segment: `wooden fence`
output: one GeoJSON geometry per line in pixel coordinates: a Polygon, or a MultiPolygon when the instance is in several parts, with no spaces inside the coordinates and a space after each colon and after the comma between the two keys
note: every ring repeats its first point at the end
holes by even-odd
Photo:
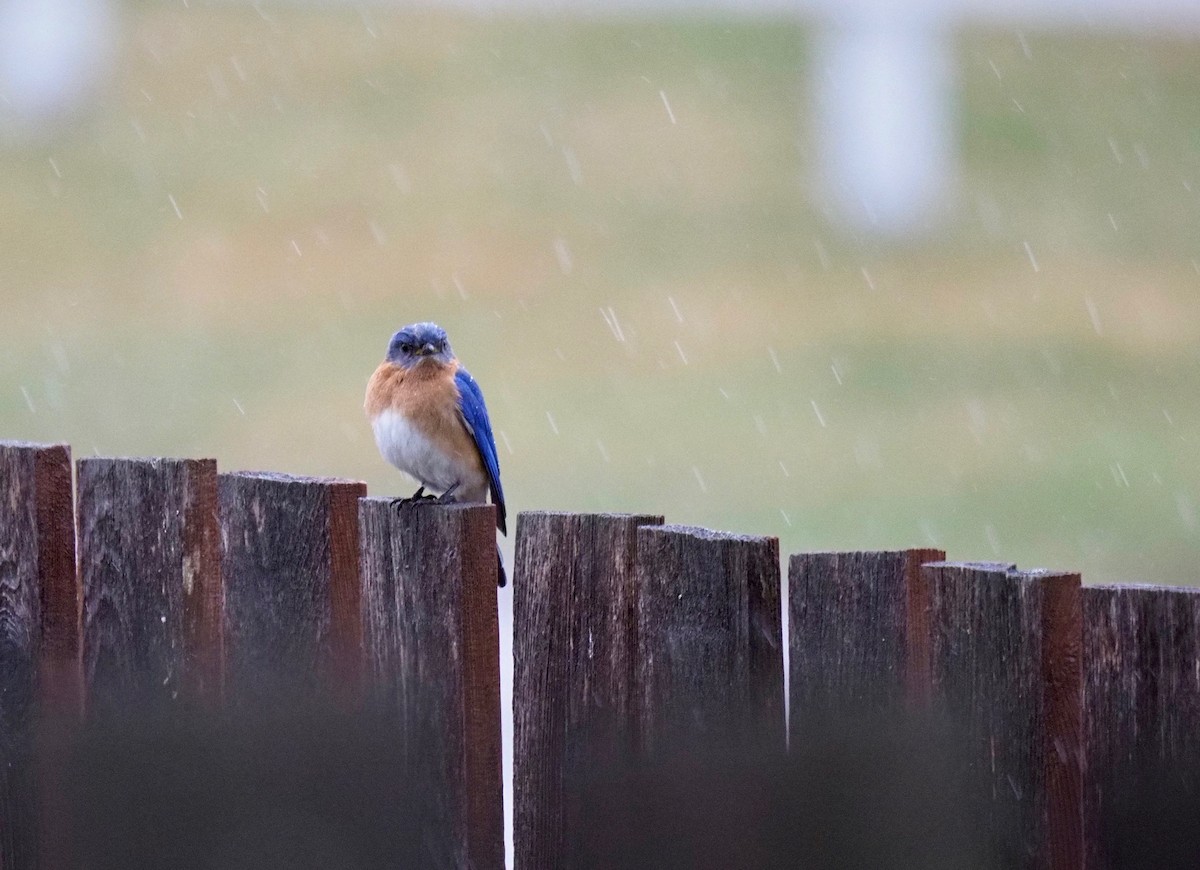
{"type": "MultiPolygon", "coordinates": [[[[578,794],[578,771],[623,758],[649,758],[694,739],[793,756],[825,729],[850,721],[935,713],[953,724],[986,852],[1005,867],[1072,868],[1113,866],[1112,812],[1135,763],[1170,772],[1192,789],[1200,742],[1200,592],[1145,586],[1081,587],[1079,574],[1020,570],[1001,563],[952,563],[938,550],[800,554],[787,561],[789,633],[784,638],[779,541],[664,524],[661,516],[526,512],[517,519],[514,594],[514,836],[517,870],[588,866],[586,851],[600,821],[578,794]],[[784,643],[790,652],[790,716],[784,716],[784,643]]],[[[424,867],[502,868],[503,856],[499,667],[493,507],[478,505],[397,510],[355,481],[250,473],[218,474],[214,460],[80,459],[73,470],[68,446],[0,443],[0,868],[75,866],[67,754],[46,751],[45,732],[76,728],[136,702],[234,711],[285,672],[301,693],[352,710],[383,706],[428,811],[416,834],[424,867]]]]}

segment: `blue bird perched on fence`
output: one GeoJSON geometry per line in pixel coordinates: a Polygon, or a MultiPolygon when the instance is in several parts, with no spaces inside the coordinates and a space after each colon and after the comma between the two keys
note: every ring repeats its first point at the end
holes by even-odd
{"type": "MultiPolygon", "coordinates": [[[[387,461],[417,480],[420,486],[411,498],[397,500],[402,505],[424,502],[487,502],[488,492],[497,510],[497,528],[506,535],[506,511],[495,442],[481,389],[453,354],[445,331],[432,322],[409,324],[392,336],[385,358],[369,380],[364,404],[380,452],[387,461]],[[442,493],[436,497],[425,493],[426,486],[442,493]]],[[[505,572],[497,550],[499,586],[505,586],[505,572]]]]}

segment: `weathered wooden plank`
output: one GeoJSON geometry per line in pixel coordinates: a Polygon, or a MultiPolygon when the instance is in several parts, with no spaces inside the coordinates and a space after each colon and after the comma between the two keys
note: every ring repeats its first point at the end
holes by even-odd
{"type": "Polygon", "coordinates": [[[357,697],[362,653],[358,499],[366,495],[366,484],[352,480],[300,477],[275,473],[240,472],[220,475],[218,484],[225,598],[224,621],[228,676],[233,693],[253,696],[267,690],[305,690],[321,686],[349,699],[357,697]]]}
{"type": "Polygon", "coordinates": [[[826,727],[847,716],[884,714],[897,708],[923,706],[929,695],[929,662],[928,589],[920,569],[922,564],[946,559],[943,550],[912,549],[901,551],[796,554],[789,561],[790,724],[793,740],[804,727],[826,727]]]}
{"type": "Polygon", "coordinates": [[[929,585],[931,609],[931,670],[934,701],[962,731],[972,763],[972,785],[976,807],[985,819],[1001,867],[1078,868],[1082,863],[1081,678],[1081,623],[1079,574],[1015,570],[1014,566],[992,563],[933,563],[922,568],[929,585]]]}
{"type": "Polygon", "coordinates": [[[1089,870],[1135,866],[1181,866],[1195,861],[1194,814],[1200,792],[1200,589],[1138,586],[1098,586],[1083,588],[1085,691],[1086,782],[1085,807],[1089,870]]]}
{"type": "Polygon", "coordinates": [[[784,714],[779,552],[777,538],[738,535],[682,526],[644,526],[637,530],[638,595],[639,623],[637,674],[641,747],[652,754],[677,740],[698,738],[784,746],[784,714]]]}
{"type": "Polygon", "coordinates": [[[86,459],[78,461],[79,572],[83,595],[83,660],[88,709],[95,710],[131,701],[160,702],[173,700],[181,694],[194,700],[216,700],[221,694],[221,637],[218,610],[221,594],[221,569],[217,555],[216,462],[210,459],[86,459]]]}
{"type": "Polygon", "coordinates": [[[77,715],[79,708],[79,598],[75,564],[75,542],[70,449],[67,445],[43,445],[0,441],[0,866],[7,868],[32,867],[39,859],[35,772],[37,768],[33,755],[34,719],[38,709],[55,714],[77,715]]]}
{"type": "Polygon", "coordinates": [[[426,866],[503,870],[504,860],[499,677],[499,635],[496,591],[495,508],[490,505],[416,506],[397,511],[388,499],[361,499],[359,506],[363,589],[362,609],[369,695],[376,705],[396,716],[411,780],[421,783],[421,807],[401,808],[421,815],[426,866]]]}
{"type": "Polygon", "coordinates": [[[639,526],[662,524],[662,516],[525,512],[518,516],[514,578],[514,846],[516,863],[525,870],[551,870],[570,865],[574,838],[578,838],[589,820],[574,816],[565,780],[593,761],[615,760],[632,742],[635,732],[635,658],[637,631],[636,532],[639,526]]]}

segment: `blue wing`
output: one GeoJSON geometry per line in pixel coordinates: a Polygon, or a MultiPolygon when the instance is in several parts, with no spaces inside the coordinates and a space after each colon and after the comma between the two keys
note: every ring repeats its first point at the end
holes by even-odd
{"type": "Polygon", "coordinates": [[[455,381],[460,395],[459,406],[464,422],[475,443],[487,473],[493,502],[497,508],[497,527],[506,535],[506,511],[500,476],[496,447],[488,414],[482,393],[477,383],[466,370],[460,367],[455,373],[455,381]]]}

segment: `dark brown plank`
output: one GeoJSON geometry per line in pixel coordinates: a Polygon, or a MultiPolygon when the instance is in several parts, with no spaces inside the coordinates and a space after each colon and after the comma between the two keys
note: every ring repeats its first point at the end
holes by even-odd
{"type": "Polygon", "coordinates": [[[1085,688],[1085,733],[1088,771],[1085,798],[1089,870],[1133,866],[1180,866],[1180,835],[1190,841],[1189,856],[1195,857],[1194,815],[1200,788],[1200,589],[1138,586],[1098,586],[1083,588],[1085,688]]]}
{"type": "Polygon", "coordinates": [[[366,494],[365,483],[342,479],[300,477],[282,474],[241,472],[221,475],[218,482],[225,598],[224,623],[230,687],[233,692],[255,695],[265,690],[306,690],[321,685],[349,699],[356,697],[362,656],[360,603],[358,499],[366,494]]]}
{"type": "Polygon", "coordinates": [[[992,563],[933,563],[922,568],[929,585],[931,608],[931,669],[934,701],[962,732],[971,764],[973,797],[986,824],[1001,867],[1079,868],[1082,861],[1082,779],[1080,747],[1082,719],[1080,578],[1078,574],[1015,570],[1014,566],[992,563]]]}
{"type": "Polygon", "coordinates": [[[35,764],[32,754],[33,724],[37,709],[74,716],[79,711],[79,601],[76,574],[70,448],[66,445],[42,445],[0,441],[0,866],[11,868],[34,867],[38,859],[37,813],[34,788],[35,764]]]}
{"type": "Polygon", "coordinates": [[[573,817],[563,780],[590,760],[621,754],[634,736],[634,687],[637,623],[636,550],[638,526],[662,524],[662,516],[525,512],[518,515],[514,577],[514,844],[516,864],[525,870],[555,870],[570,864],[572,834],[577,837],[589,820],[573,817]]]}
{"type": "Polygon", "coordinates": [[[411,777],[419,784],[424,806],[417,810],[428,820],[423,839],[428,866],[503,870],[504,861],[499,682],[499,636],[496,591],[495,507],[488,505],[418,506],[398,512],[387,499],[363,499],[359,502],[363,589],[362,610],[370,698],[397,716],[411,777]]]}
{"type": "Polygon", "coordinates": [[[89,711],[111,705],[118,709],[133,697],[148,702],[175,700],[178,696],[211,700],[220,696],[220,627],[216,615],[221,593],[220,563],[217,558],[216,463],[210,459],[87,459],[78,461],[79,569],[83,595],[83,661],[89,711]]]}
{"type": "Polygon", "coordinates": [[[641,747],[653,754],[682,738],[784,745],[784,714],[779,552],[777,538],[738,535],[682,526],[642,526],[637,532],[639,630],[637,672],[641,747]]]}
{"type": "Polygon", "coordinates": [[[920,570],[923,563],[945,560],[941,550],[913,549],[903,551],[796,554],[789,561],[790,722],[793,741],[805,725],[822,728],[845,716],[881,714],[907,704],[922,706],[929,696],[929,662],[928,591],[920,570]]]}

